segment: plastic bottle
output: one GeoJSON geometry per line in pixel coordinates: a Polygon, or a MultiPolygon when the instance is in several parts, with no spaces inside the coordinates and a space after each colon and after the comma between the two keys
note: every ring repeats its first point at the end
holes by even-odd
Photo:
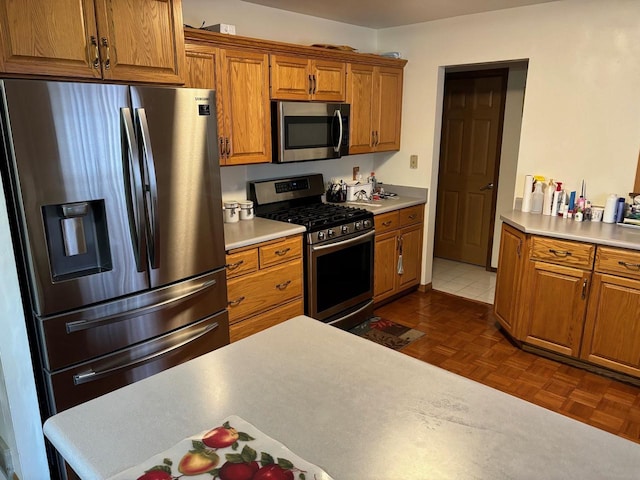
{"type": "Polygon", "coordinates": [[[377,193],[377,180],[375,176],[375,172],[371,172],[370,177],[370,182],[372,185],[372,191],[373,193],[377,193]]]}
{"type": "Polygon", "coordinates": [[[562,215],[560,211],[559,211],[561,195],[562,191],[562,182],[556,182],[556,188],[553,194],[551,213],[552,216],[562,215]]]}
{"type": "Polygon", "coordinates": [[[548,184],[544,193],[543,204],[542,211],[543,215],[552,215],[552,208],[554,192],[554,183],[551,178],[548,184]]]}
{"type": "Polygon", "coordinates": [[[544,195],[542,191],[542,182],[536,181],[534,191],[532,195],[532,200],[531,213],[541,213],[542,211],[544,195]]]}

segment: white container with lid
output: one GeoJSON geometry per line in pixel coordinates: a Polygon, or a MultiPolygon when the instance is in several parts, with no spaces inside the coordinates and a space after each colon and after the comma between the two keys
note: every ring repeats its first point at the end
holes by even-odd
{"type": "Polygon", "coordinates": [[[250,220],[254,218],[254,214],[253,201],[248,200],[239,202],[240,212],[240,220],[250,220]]]}
{"type": "Polygon", "coordinates": [[[617,194],[612,194],[608,196],[606,201],[603,215],[602,222],[607,223],[615,223],[616,219],[616,214],[618,198],[617,194]]]}
{"type": "Polygon", "coordinates": [[[238,202],[233,200],[223,202],[224,208],[224,223],[235,223],[239,221],[239,211],[238,202]]]}

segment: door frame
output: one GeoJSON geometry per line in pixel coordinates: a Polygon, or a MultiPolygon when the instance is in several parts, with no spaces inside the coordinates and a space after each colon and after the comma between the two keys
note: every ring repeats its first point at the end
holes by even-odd
{"type": "MultiPolygon", "coordinates": [[[[445,72],[451,72],[469,70],[483,70],[499,68],[509,68],[509,80],[507,86],[508,91],[506,104],[505,121],[504,127],[508,126],[509,132],[503,138],[501,149],[503,163],[500,168],[500,176],[501,184],[498,189],[497,208],[501,210],[513,208],[514,200],[517,168],[527,75],[529,60],[525,58],[493,62],[458,65],[443,65],[438,68],[438,77],[434,125],[433,158],[438,160],[431,163],[431,179],[429,183],[429,193],[437,191],[440,162],[440,142],[434,139],[440,139],[442,132],[442,116],[444,97],[445,72]],[[512,76],[517,79],[512,87],[512,76]]],[[[425,230],[429,232],[425,239],[425,253],[423,265],[432,276],[435,238],[436,206],[431,193],[428,222],[425,230]]],[[[491,262],[497,265],[497,245],[499,245],[501,223],[495,218],[494,239],[494,245],[491,262]]],[[[497,269],[491,266],[492,272],[497,269]]]]}

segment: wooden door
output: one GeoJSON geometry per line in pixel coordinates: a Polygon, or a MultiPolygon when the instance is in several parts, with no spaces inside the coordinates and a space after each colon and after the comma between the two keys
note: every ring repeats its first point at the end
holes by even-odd
{"type": "Polygon", "coordinates": [[[347,68],[347,103],[351,104],[350,117],[350,131],[349,154],[369,153],[373,151],[373,128],[372,124],[373,114],[374,82],[374,67],[370,65],[349,64],[347,68]]]}
{"type": "Polygon", "coordinates": [[[462,74],[448,74],[445,83],[437,199],[436,207],[435,256],[489,267],[495,211],[496,188],[499,164],[507,75],[508,69],[489,72],[466,72],[462,74]]]}
{"type": "Polygon", "coordinates": [[[346,98],[346,64],[342,62],[319,60],[315,60],[311,62],[313,79],[313,92],[312,99],[317,101],[338,102],[344,102],[346,98]]]}
{"type": "Polygon", "coordinates": [[[107,0],[95,0],[103,78],[113,80],[182,84],[182,76],[184,68],[184,43],[181,0],[143,0],[129,1],[107,0]]]}
{"type": "Polygon", "coordinates": [[[395,279],[397,275],[397,232],[396,230],[385,233],[376,235],[375,244],[374,283],[374,299],[376,302],[392,295],[395,291],[395,279]]]}
{"type": "Polygon", "coordinates": [[[230,165],[271,162],[271,134],[269,84],[269,66],[267,54],[238,50],[221,50],[217,74],[220,80],[220,95],[222,99],[224,120],[225,164],[230,165]]]}
{"type": "Polygon", "coordinates": [[[575,357],[579,355],[586,310],[586,301],[591,273],[583,270],[541,262],[531,262],[527,296],[525,319],[526,329],[525,342],[539,347],[565,355],[575,357]]]}
{"type": "Polygon", "coordinates": [[[398,240],[400,253],[402,253],[403,274],[398,273],[398,283],[397,288],[400,290],[420,283],[421,264],[422,252],[422,242],[423,224],[422,223],[403,228],[400,232],[398,240]]]}
{"type": "Polygon", "coordinates": [[[526,255],[525,250],[526,235],[506,224],[502,225],[502,231],[495,291],[494,313],[501,325],[515,338],[519,339],[517,317],[520,298],[518,294],[521,287],[526,255]]]}
{"type": "Polygon", "coordinates": [[[19,0],[0,0],[0,71],[8,73],[66,76],[84,78],[100,78],[102,74],[98,54],[98,36],[95,19],[94,0],[19,0]]]}
{"type": "Polygon", "coordinates": [[[389,68],[379,67],[376,78],[375,96],[373,102],[374,149],[376,151],[391,151],[400,149],[403,73],[403,69],[399,68],[389,68]]]}
{"type": "Polygon", "coordinates": [[[270,55],[270,64],[271,94],[271,99],[288,100],[309,100],[311,96],[313,86],[309,64],[309,60],[305,58],[280,55],[270,55]]]}
{"type": "Polygon", "coordinates": [[[595,274],[590,296],[581,355],[582,359],[629,375],[640,376],[640,281],[611,275],[595,274]]]}

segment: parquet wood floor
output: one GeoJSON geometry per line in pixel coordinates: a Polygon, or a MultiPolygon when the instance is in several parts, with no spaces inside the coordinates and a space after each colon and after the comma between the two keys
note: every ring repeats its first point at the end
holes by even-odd
{"type": "Polygon", "coordinates": [[[636,442],[640,443],[640,387],[628,384],[575,367],[567,365],[523,351],[511,343],[500,329],[492,314],[492,306],[436,291],[415,292],[376,309],[375,314],[426,333],[427,334],[401,350],[401,352],[559,413],[636,442]]]}

